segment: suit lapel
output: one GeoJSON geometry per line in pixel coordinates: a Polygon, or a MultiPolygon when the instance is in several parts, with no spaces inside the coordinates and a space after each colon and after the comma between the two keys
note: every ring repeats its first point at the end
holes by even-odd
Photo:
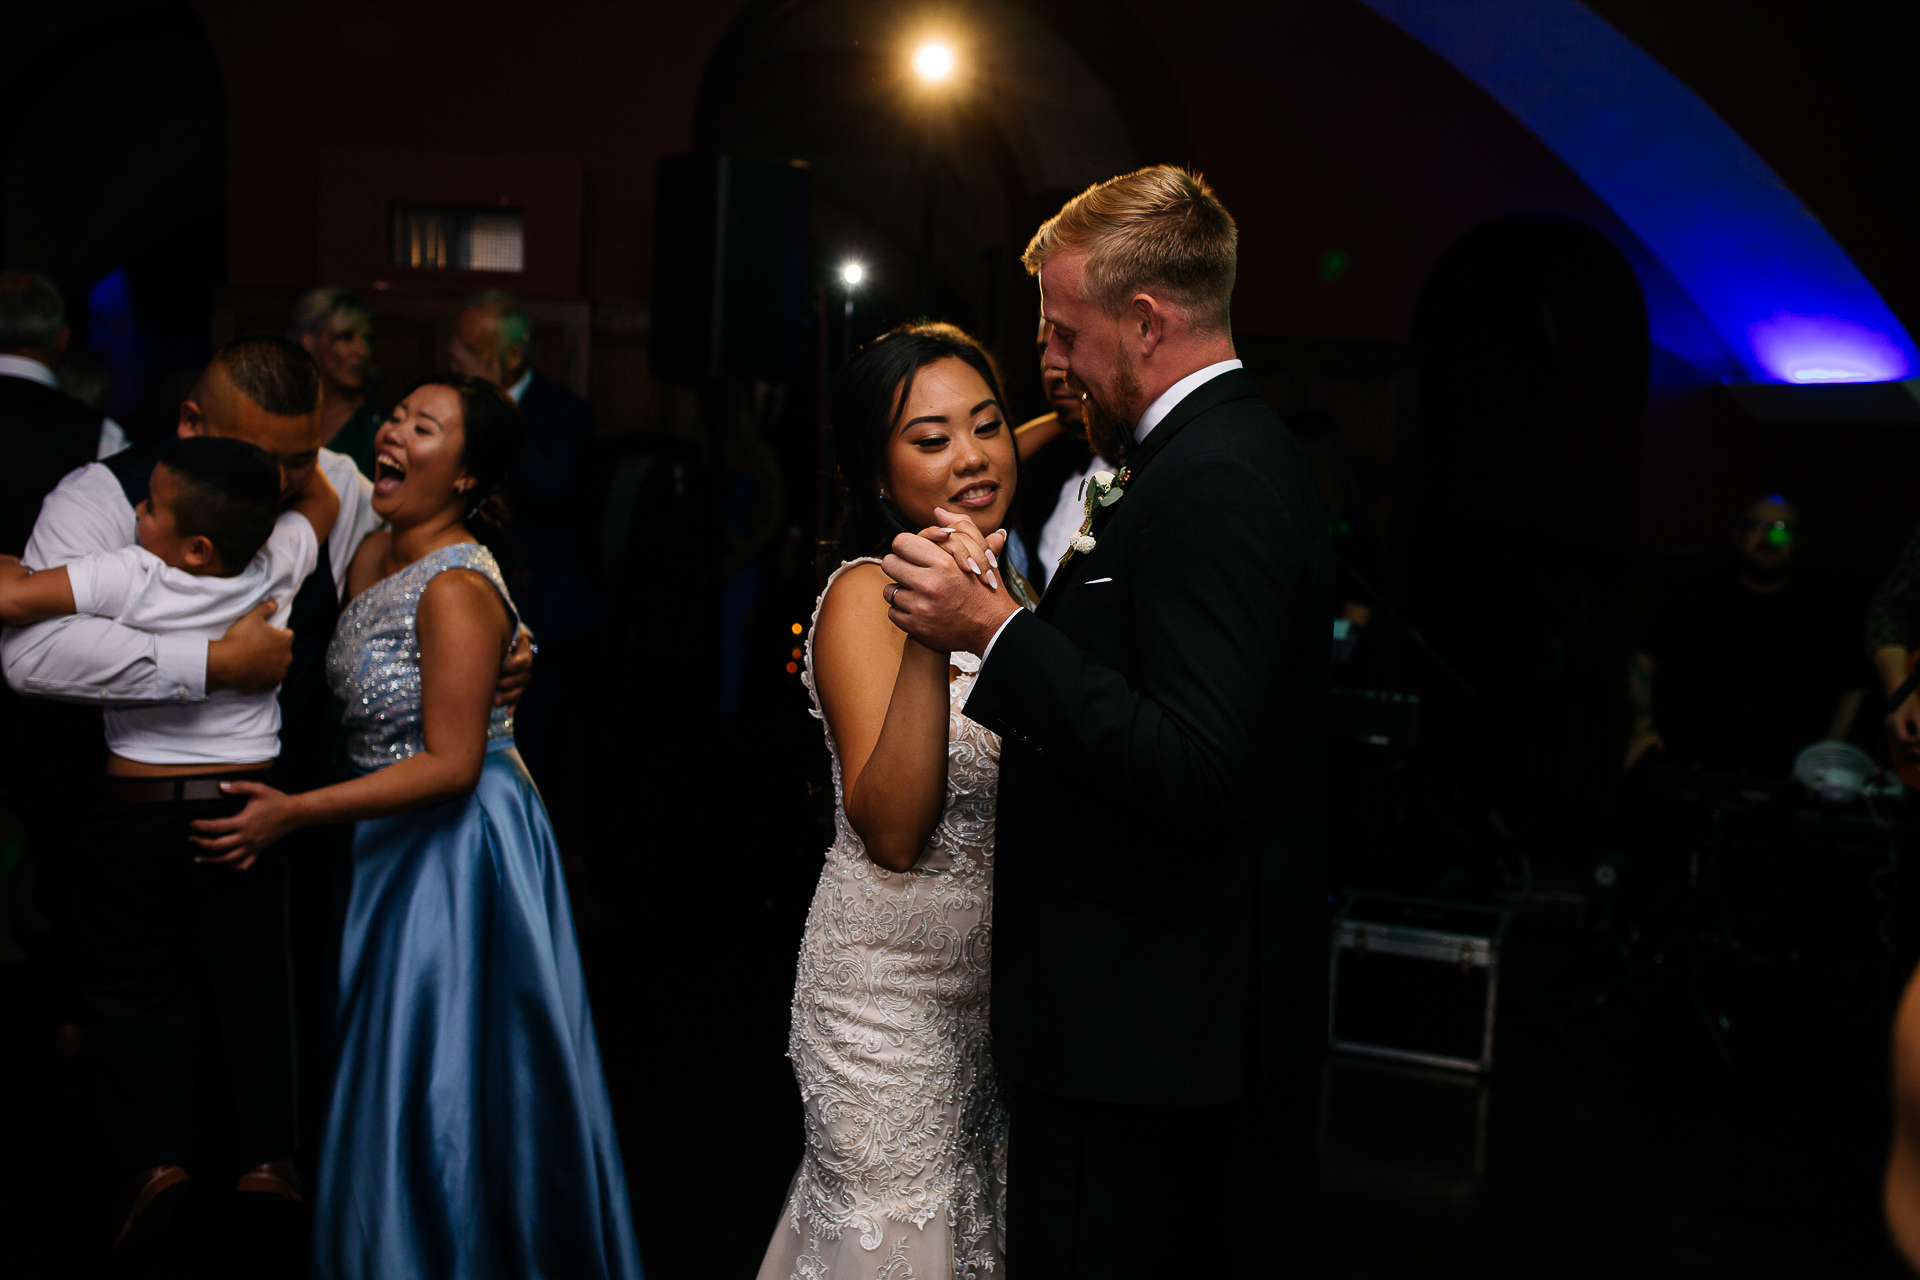
{"type": "MultiPolygon", "coordinates": [[[[1074,555],[1064,566],[1057,566],[1053,575],[1049,577],[1047,588],[1043,593],[1039,613],[1043,617],[1049,616],[1050,604],[1056,604],[1068,587],[1084,579],[1086,563],[1099,551],[1097,546],[1095,552],[1074,555]]],[[[1120,502],[1096,509],[1089,533],[1098,542],[1102,532],[1124,505],[1124,498],[1120,502]]]]}
{"type": "MultiPolygon", "coordinates": [[[[1183,398],[1149,435],[1146,441],[1131,448],[1122,465],[1135,473],[1134,482],[1145,465],[1191,422],[1209,410],[1240,399],[1261,397],[1258,384],[1243,368],[1227,371],[1203,384],[1183,398]]],[[[1099,552],[1074,557],[1050,576],[1037,613],[1044,618],[1056,609],[1062,596],[1086,577],[1088,561],[1099,552]]],[[[1090,534],[1098,541],[1102,531],[1125,505],[1123,501],[1097,511],[1090,534]]]]}
{"type": "Polygon", "coordinates": [[[1149,434],[1146,440],[1129,451],[1128,464],[1137,470],[1145,466],[1186,425],[1207,411],[1235,400],[1260,397],[1259,385],[1243,368],[1225,372],[1206,382],[1183,398],[1149,434]]]}

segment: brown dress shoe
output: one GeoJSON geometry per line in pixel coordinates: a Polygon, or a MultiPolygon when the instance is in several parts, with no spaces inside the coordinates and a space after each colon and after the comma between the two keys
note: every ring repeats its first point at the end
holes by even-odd
{"type": "Polygon", "coordinates": [[[237,1191],[281,1196],[296,1204],[304,1203],[299,1176],[293,1161],[289,1159],[269,1162],[258,1165],[242,1174],[237,1183],[237,1191]]]}
{"type": "Polygon", "coordinates": [[[163,1165],[139,1171],[128,1178],[121,1198],[122,1210],[118,1218],[113,1248],[117,1251],[126,1249],[149,1237],[170,1222],[184,1199],[190,1181],[187,1172],[179,1166],[163,1165]]]}

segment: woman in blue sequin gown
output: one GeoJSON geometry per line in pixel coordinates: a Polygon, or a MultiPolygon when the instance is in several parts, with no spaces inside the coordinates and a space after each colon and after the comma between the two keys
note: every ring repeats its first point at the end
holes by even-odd
{"type": "Polygon", "coordinates": [[[492,383],[455,376],[427,380],[407,396],[378,434],[374,507],[391,528],[368,538],[349,573],[349,600],[326,658],[330,683],[343,701],[355,779],[296,796],[242,783],[249,804],[234,818],[203,824],[203,843],[220,856],[245,858],[300,825],[354,820],[353,881],[343,937],[339,1000],[339,1060],[319,1163],[314,1232],[316,1272],[327,1280],[399,1277],[640,1279],[627,1192],[554,837],[539,795],[514,748],[509,710],[492,706],[495,678],[519,622],[497,561],[481,539],[497,529],[498,489],[520,448],[519,412],[492,383]]]}

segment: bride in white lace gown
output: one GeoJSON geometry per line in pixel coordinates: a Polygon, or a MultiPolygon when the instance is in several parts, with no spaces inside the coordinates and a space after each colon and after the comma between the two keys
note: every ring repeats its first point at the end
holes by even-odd
{"type": "MultiPolygon", "coordinates": [[[[994,825],[999,739],[961,713],[980,661],[973,654],[938,654],[908,639],[887,617],[892,584],[873,555],[843,562],[823,590],[805,648],[805,679],[825,728],[836,788],[835,833],[810,911],[798,961],[789,1050],[804,1104],[806,1148],[759,1274],[761,1280],[939,1280],[1006,1276],[1003,1254],[1006,1122],[995,1081],[988,1026],[994,825]]],[[[858,353],[843,372],[835,402],[837,461],[852,506],[842,549],[883,551],[891,533],[967,517],[947,536],[949,550],[995,590],[1019,590],[997,572],[998,529],[1012,499],[1017,464],[990,365],[957,330],[896,330],[858,353]]]]}

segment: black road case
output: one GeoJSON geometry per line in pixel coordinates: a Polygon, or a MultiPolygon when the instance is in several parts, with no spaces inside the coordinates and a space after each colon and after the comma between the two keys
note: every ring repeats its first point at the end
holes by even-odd
{"type": "Polygon", "coordinates": [[[1357,894],[1335,916],[1332,932],[1329,1044],[1334,1050],[1429,1066],[1484,1073],[1492,1067],[1500,949],[1510,914],[1499,909],[1371,894],[1357,894]]]}

